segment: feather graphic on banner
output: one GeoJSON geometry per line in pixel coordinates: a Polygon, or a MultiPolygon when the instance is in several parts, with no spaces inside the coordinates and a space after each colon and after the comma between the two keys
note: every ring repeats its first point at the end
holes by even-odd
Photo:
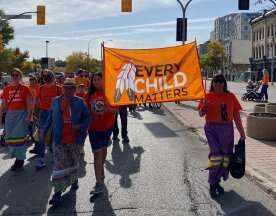
{"type": "Polygon", "coordinates": [[[134,64],[130,63],[127,63],[123,65],[121,71],[118,75],[117,77],[115,93],[114,97],[114,101],[116,102],[120,101],[121,98],[124,90],[126,90],[130,101],[134,101],[135,99],[135,84],[134,86],[136,72],[136,68],[134,64]]]}

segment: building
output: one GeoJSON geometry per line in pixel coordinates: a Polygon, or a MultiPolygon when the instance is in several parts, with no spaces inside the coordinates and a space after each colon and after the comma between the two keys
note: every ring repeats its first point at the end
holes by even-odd
{"type": "Polygon", "coordinates": [[[252,71],[258,71],[261,77],[261,72],[264,67],[269,70],[271,80],[276,81],[276,9],[270,11],[266,11],[260,16],[256,18],[251,21],[252,35],[252,46],[250,62],[252,71]]]}
{"type": "Polygon", "coordinates": [[[225,59],[223,68],[223,72],[228,79],[234,79],[240,76],[240,72],[248,70],[250,67],[250,62],[249,60],[251,56],[251,29],[250,20],[260,15],[260,13],[234,13],[218,18],[215,21],[214,29],[214,33],[212,33],[214,40],[218,40],[223,44],[225,51],[225,59]]]}

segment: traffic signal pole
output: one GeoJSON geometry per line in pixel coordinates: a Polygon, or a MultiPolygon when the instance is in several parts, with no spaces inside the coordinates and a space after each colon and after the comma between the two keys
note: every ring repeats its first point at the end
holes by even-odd
{"type": "Polygon", "coordinates": [[[183,16],[183,22],[182,29],[183,27],[182,34],[182,42],[184,45],[187,39],[187,24],[186,19],[187,21],[186,15],[186,11],[189,5],[192,1],[193,0],[189,0],[185,5],[184,7],[183,3],[180,1],[182,0],[177,0],[177,1],[180,5],[182,10],[183,16]]]}

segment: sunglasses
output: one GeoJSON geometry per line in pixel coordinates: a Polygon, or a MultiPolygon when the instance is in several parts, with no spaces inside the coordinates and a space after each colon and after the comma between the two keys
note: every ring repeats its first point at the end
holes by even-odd
{"type": "Polygon", "coordinates": [[[20,77],[20,75],[18,74],[11,74],[11,77],[20,77]]]}

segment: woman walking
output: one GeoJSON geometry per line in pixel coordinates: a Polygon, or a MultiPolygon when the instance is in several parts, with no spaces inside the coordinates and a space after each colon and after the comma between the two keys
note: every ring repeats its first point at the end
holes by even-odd
{"type": "Polygon", "coordinates": [[[111,108],[105,100],[104,96],[102,80],[102,75],[98,73],[99,74],[94,74],[92,78],[87,100],[88,107],[91,115],[91,123],[89,129],[89,137],[93,152],[94,156],[94,168],[96,180],[96,184],[90,194],[98,194],[104,192],[104,177],[105,179],[104,170],[104,163],[106,159],[107,153],[107,147],[111,144],[110,139],[115,121],[115,114],[116,110],[111,108]]]}
{"type": "Polygon", "coordinates": [[[41,86],[40,86],[37,97],[40,111],[39,114],[39,141],[36,147],[35,147],[37,155],[37,160],[36,169],[39,170],[45,167],[46,165],[44,160],[45,154],[45,136],[42,136],[41,129],[45,123],[47,119],[50,114],[50,109],[52,101],[56,96],[60,96],[62,93],[62,88],[58,85],[55,82],[55,78],[53,72],[49,70],[45,70],[43,73],[43,79],[45,83],[41,86]]]}
{"type": "Polygon", "coordinates": [[[49,203],[55,207],[61,203],[62,194],[66,189],[67,187],[71,185],[71,189],[76,190],[78,187],[78,180],[79,154],[79,145],[84,143],[87,133],[87,129],[89,125],[89,113],[84,101],[80,98],[75,96],[76,86],[73,79],[67,78],[64,84],[64,95],[57,98],[53,101],[50,114],[43,128],[43,133],[45,133],[52,124],[53,130],[53,156],[54,160],[52,178],[52,182],[55,192],[49,203]]]}
{"type": "Polygon", "coordinates": [[[267,90],[268,92],[269,80],[269,72],[265,69],[263,69],[263,75],[261,83],[262,83],[261,93],[261,97],[259,98],[263,99],[264,96],[264,102],[268,102],[268,94],[267,90]]]}
{"type": "Polygon", "coordinates": [[[213,199],[219,194],[224,192],[224,188],[220,185],[220,181],[222,178],[225,182],[228,178],[229,173],[228,168],[230,157],[233,153],[234,143],[234,137],[233,120],[235,123],[240,135],[240,139],[245,140],[245,134],[240,115],[241,106],[238,101],[235,95],[227,90],[227,83],[223,75],[219,74],[214,77],[211,83],[210,92],[206,94],[206,98],[199,103],[199,112],[200,116],[205,116],[206,122],[204,129],[208,142],[210,151],[209,156],[209,173],[210,195],[213,199]]]}
{"type": "Polygon", "coordinates": [[[1,110],[0,119],[2,119],[3,111],[6,111],[5,118],[5,140],[9,147],[9,153],[11,158],[17,158],[11,168],[12,172],[23,168],[25,157],[26,159],[26,141],[28,133],[28,126],[30,122],[32,113],[32,98],[30,90],[27,86],[21,84],[22,76],[22,72],[18,68],[14,68],[11,74],[12,81],[9,85],[4,88],[2,98],[3,100],[1,110]]]}

